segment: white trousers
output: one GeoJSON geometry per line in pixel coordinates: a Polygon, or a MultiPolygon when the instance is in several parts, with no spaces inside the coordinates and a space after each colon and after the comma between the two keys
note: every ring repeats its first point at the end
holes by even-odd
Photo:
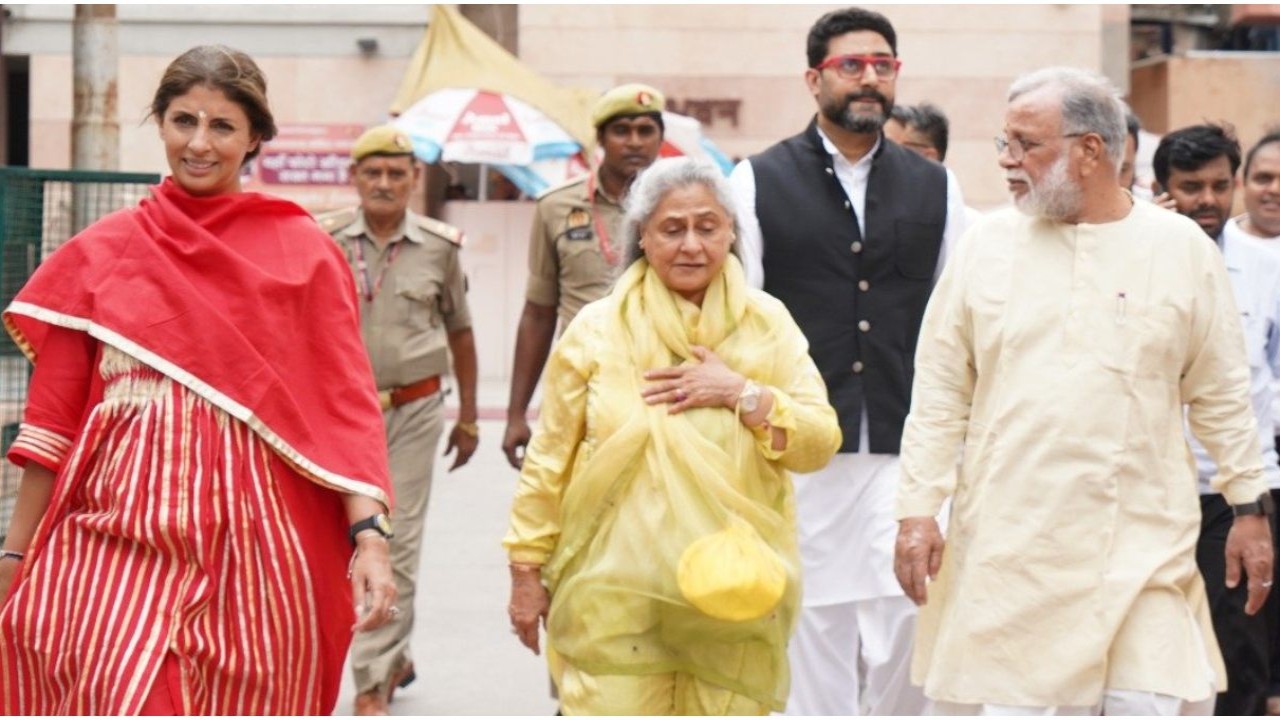
{"type": "MultiPolygon", "coordinates": [[[[804,574],[804,603],[788,651],[791,668],[791,687],[786,710],[787,715],[920,715],[927,707],[921,689],[910,685],[909,669],[914,641],[916,610],[897,584],[892,565],[897,523],[893,517],[893,503],[898,481],[898,456],[863,453],[837,455],[824,470],[795,476],[798,530],[804,574]]],[[[865,417],[861,448],[868,448],[865,417]]]]}
{"type": "Polygon", "coordinates": [[[927,701],[920,689],[909,682],[910,661],[915,632],[916,611],[912,601],[899,596],[803,608],[788,650],[791,672],[791,688],[786,715],[921,715],[927,710],[927,701]]]}
{"type": "Polygon", "coordinates": [[[931,702],[928,711],[930,715],[1035,716],[1070,715],[1181,716],[1212,716],[1216,696],[1212,695],[1201,701],[1186,701],[1180,698],[1151,692],[1122,690],[1105,690],[1102,703],[1092,706],[1035,707],[986,704],[982,705],[944,702],[931,702]]]}

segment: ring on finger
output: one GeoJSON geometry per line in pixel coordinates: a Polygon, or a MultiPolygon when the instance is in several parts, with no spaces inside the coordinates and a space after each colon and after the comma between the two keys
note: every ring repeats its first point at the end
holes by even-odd
{"type": "Polygon", "coordinates": [[[675,395],[677,402],[682,402],[686,399],[686,395],[683,389],[677,388],[675,391],[675,395]]]}
{"type": "Polygon", "coordinates": [[[389,615],[394,618],[400,614],[400,609],[396,606],[391,606],[388,611],[389,615]]]}
{"type": "Polygon", "coordinates": [[[1269,580],[1264,582],[1260,583],[1261,587],[1266,588],[1270,588],[1273,584],[1273,580],[1269,580]]]}

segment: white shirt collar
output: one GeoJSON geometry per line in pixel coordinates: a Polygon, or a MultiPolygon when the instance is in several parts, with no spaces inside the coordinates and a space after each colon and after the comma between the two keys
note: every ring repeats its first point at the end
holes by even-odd
{"type": "MultiPolygon", "coordinates": [[[[849,162],[838,149],[830,139],[823,131],[820,126],[814,126],[817,132],[827,153],[835,157],[837,161],[842,160],[847,163],[849,162]]],[[[855,168],[870,165],[882,142],[882,135],[877,134],[877,139],[871,150],[867,153],[855,163],[849,163],[855,168]]]]}

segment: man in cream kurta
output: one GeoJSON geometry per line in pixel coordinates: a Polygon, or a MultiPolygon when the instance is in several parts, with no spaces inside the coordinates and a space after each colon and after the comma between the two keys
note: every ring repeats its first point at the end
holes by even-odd
{"type": "MultiPolygon", "coordinates": [[[[943,713],[1041,711],[1167,714],[1208,709],[1224,675],[1194,554],[1200,523],[1195,469],[1183,435],[1182,405],[1193,430],[1219,463],[1213,486],[1239,507],[1265,492],[1249,395],[1249,371],[1232,291],[1219,252],[1193,221],[1133,199],[1115,183],[1124,134],[1123,108],[1107,81],[1079,70],[1051,69],[1020,78],[1012,86],[1000,158],[1017,206],[982,219],[964,236],[931,299],[920,335],[912,407],[903,438],[896,571],[909,596],[922,604],[912,678],[943,713]],[[949,495],[953,501],[945,549],[933,518],[949,495]]],[[[1228,567],[1244,565],[1253,612],[1261,606],[1271,580],[1270,538],[1265,517],[1240,515],[1227,545],[1228,567]]]]}

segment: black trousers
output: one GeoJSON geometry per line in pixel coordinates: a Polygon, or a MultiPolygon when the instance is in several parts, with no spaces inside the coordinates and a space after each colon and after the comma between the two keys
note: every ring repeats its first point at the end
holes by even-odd
{"type": "MultiPolygon", "coordinates": [[[[1197,549],[1197,562],[1205,582],[1215,631],[1227,670],[1228,690],[1219,694],[1215,706],[1215,715],[1265,715],[1266,698],[1271,694],[1273,661],[1280,660],[1276,651],[1278,593],[1273,591],[1263,609],[1254,616],[1245,615],[1244,608],[1247,598],[1247,583],[1244,578],[1236,588],[1228,589],[1225,584],[1225,543],[1234,519],[1229,505],[1221,494],[1201,495],[1202,527],[1197,549]]],[[[1272,534],[1276,536],[1276,519],[1272,517],[1272,534]]]]}

